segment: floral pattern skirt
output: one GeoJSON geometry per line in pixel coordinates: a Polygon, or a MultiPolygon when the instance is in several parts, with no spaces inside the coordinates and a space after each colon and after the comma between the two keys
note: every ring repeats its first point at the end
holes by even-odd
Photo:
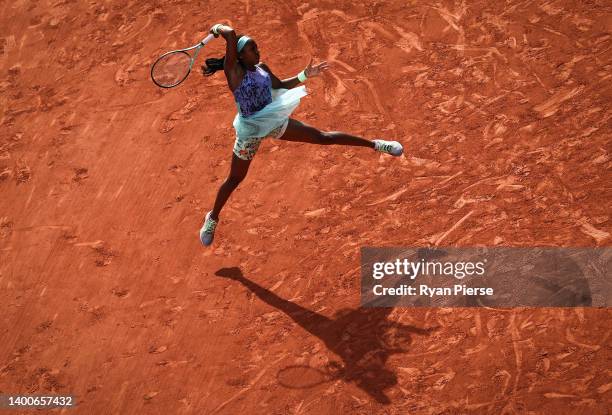
{"type": "Polygon", "coordinates": [[[262,140],[268,137],[275,138],[280,138],[285,132],[289,121],[288,117],[284,122],[270,131],[266,137],[241,137],[237,136],[234,144],[233,153],[239,158],[245,160],[252,160],[256,153],[262,140]]]}

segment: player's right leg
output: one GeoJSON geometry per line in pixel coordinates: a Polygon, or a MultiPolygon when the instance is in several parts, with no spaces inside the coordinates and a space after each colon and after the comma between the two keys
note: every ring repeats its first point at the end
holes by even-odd
{"type": "Polygon", "coordinates": [[[207,213],[204,223],[200,231],[200,239],[203,245],[208,246],[212,244],[216,227],[219,219],[219,215],[223,207],[232,193],[245,178],[249,168],[251,161],[259,146],[261,139],[255,140],[241,140],[237,139],[234,147],[229,175],[219,189],[216,198],[213,209],[207,213]]]}

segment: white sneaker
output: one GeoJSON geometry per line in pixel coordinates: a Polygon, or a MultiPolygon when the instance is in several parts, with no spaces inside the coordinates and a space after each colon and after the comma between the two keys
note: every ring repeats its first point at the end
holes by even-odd
{"type": "Polygon", "coordinates": [[[403,147],[400,142],[395,141],[377,140],[373,140],[375,147],[375,151],[377,151],[393,155],[394,156],[398,156],[402,155],[403,151],[403,147]]]}
{"type": "Polygon", "coordinates": [[[200,241],[204,246],[208,246],[212,244],[214,236],[215,229],[217,225],[218,221],[213,220],[210,216],[213,211],[209,211],[206,215],[204,223],[200,230],[200,241]]]}

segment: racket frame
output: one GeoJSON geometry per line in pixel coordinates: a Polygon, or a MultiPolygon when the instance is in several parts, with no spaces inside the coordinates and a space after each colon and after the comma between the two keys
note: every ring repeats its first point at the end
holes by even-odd
{"type": "Polygon", "coordinates": [[[174,50],[165,53],[158,57],[152,66],[150,72],[151,78],[156,85],[162,88],[166,88],[167,89],[175,87],[182,83],[188,76],[199,53],[202,47],[204,46],[214,38],[214,34],[210,34],[203,39],[197,44],[187,48],[174,50]],[[163,85],[158,83],[153,76],[153,72],[156,65],[159,62],[165,57],[169,55],[177,52],[181,52],[185,53],[189,51],[195,49],[192,57],[190,54],[190,61],[188,69],[185,75],[177,82],[171,85],[163,85]]]}
{"type": "Polygon", "coordinates": [[[328,370],[323,370],[313,367],[309,365],[290,365],[283,368],[278,371],[276,377],[279,384],[287,388],[292,389],[309,389],[317,386],[331,381],[340,377],[339,375],[328,370]],[[288,383],[281,379],[282,374],[293,369],[301,369],[313,371],[318,373],[321,378],[320,380],[299,386],[292,385],[288,383]]]}

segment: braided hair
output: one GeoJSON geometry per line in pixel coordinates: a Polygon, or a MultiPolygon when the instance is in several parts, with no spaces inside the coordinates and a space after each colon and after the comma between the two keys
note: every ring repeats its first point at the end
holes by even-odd
{"type": "MultiPolygon", "coordinates": [[[[216,71],[224,69],[225,56],[219,58],[209,58],[205,60],[205,65],[202,66],[203,75],[208,76],[213,75],[216,71]]],[[[238,40],[245,35],[238,35],[236,40],[238,40]]],[[[243,65],[239,57],[237,62],[241,65],[243,65]]]]}

